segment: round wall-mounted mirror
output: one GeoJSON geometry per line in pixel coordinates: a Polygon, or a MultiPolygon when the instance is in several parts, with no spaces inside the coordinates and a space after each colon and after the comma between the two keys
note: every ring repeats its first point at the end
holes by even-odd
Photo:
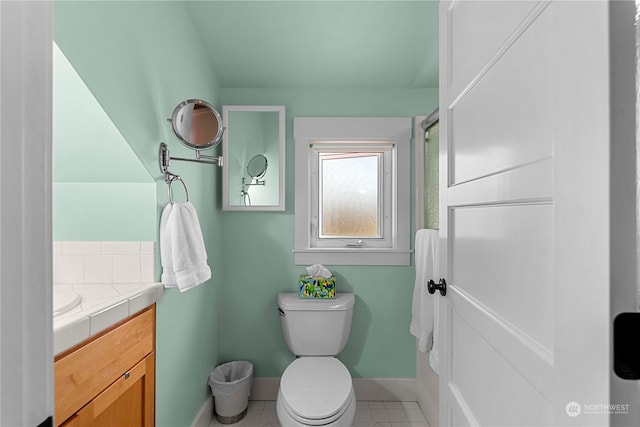
{"type": "Polygon", "coordinates": [[[206,149],[211,148],[218,144],[221,140],[224,130],[221,117],[212,105],[202,100],[191,99],[180,103],[174,110],[171,120],[173,130],[177,137],[187,146],[193,149],[206,149]]]}
{"type": "Polygon", "coordinates": [[[250,177],[254,179],[260,179],[265,175],[267,170],[268,164],[267,158],[263,155],[259,154],[252,157],[248,163],[247,168],[247,172],[250,177]]]}

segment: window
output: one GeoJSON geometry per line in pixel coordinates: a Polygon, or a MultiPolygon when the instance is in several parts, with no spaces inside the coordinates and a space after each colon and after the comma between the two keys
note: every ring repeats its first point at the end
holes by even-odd
{"type": "Polygon", "coordinates": [[[294,136],[296,143],[296,246],[294,250],[297,264],[324,263],[338,265],[409,265],[409,158],[410,118],[294,118],[294,136]]]}
{"type": "Polygon", "coordinates": [[[393,141],[318,141],[310,144],[311,172],[310,186],[311,202],[311,247],[391,247],[391,205],[384,202],[392,197],[392,162],[394,146],[393,141]]]}

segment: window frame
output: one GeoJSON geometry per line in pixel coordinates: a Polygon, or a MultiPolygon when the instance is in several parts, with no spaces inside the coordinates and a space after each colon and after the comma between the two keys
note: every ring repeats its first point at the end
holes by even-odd
{"type": "Polygon", "coordinates": [[[295,117],[294,122],[295,156],[295,239],[294,256],[296,265],[306,265],[318,263],[333,265],[410,265],[410,193],[410,145],[412,130],[411,117],[295,117]],[[364,147],[371,147],[377,144],[388,147],[392,146],[387,161],[391,163],[384,166],[385,171],[389,173],[388,186],[384,193],[383,205],[389,216],[389,223],[384,226],[389,241],[381,245],[364,244],[359,246],[354,243],[359,239],[330,238],[318,246],[312,235],[318,232],[318,218],[312,218],[319,202],[312,200],[318,197],[318,166],[317,151],[312,148],[314,144],[324,146],[343,144],[349,147],[360,144],[364,147]],[[345,247],[345,240],[351,244],[345,247]]]}
{"type": "Polygon", "coordinates": [[[310,245],[317,248],[328,247],[350,247],[357,246],[361,241],[363,246],[370,247],[392,247],[392,233],[391,229],[393,212],[390,203],[386,203],[388,198],[393,197],[392,180],[394,163],[395,147],[392,141],[363,141],[355,143],[351,141],[324,141],[315,141],[310,144],[312,165],[310,187],[311,196],[310,201],[311,234],[310,239],[310,245]],[[339,153],[340,151],[345,155],[340,158],[354,158],[358,154],[370,153],[378,156],[378,230],[379,236],[375,237],[357,236],[343,237],[329,236],[321,236],[323,217],[321,195],[323,180],[320,158],[321,153],[339,153]]]}

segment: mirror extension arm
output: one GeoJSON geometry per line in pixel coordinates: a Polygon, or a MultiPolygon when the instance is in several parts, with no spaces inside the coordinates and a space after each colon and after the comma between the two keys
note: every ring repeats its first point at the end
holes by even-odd
{"type": "Polygon", "coordinates": [[[202,154],[200,150],[196,150],[196,158],[194,159],[190,158],[170,157],[170,153],[166,143],[161,143],[159,149],[159,164],[160,170],[165,176],[165,180],[170,179],[171,174],[168,169],[170,165],[171,160],[183,161],[218,165],[219,167],[223,166],[223,156],[210,156],[202,154]]]}

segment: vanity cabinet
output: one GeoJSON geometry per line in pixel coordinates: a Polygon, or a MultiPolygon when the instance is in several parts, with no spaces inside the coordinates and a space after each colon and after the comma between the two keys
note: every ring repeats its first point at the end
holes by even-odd
{"type": "Polygon", "coordinates": [[[152,306],[129,318],[97,336],[56,357],[54,365],[55,399],[55,412],[56,426],[69,427],[100,426],[137,426],[152,427],[155,421],[155,305],[152,306]]]}

